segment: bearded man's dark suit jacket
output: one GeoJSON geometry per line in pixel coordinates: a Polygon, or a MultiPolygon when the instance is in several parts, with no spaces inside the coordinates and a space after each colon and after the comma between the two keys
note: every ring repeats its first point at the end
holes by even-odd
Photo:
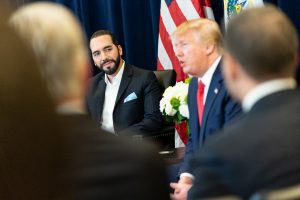
{"type": "Polygon", "coordinates": [[[196,158],[192,163],[192,167],[196,178],[193,186],[189,194],[189,199],[200,199],[200,198],[232,194],[241,196],[245,200],[252,194],[261,190],[276,189],[300,183],[300,156],[299,152],[300,140],[300,92],[295,90],[286,90],[269,95],[256,102],[250,111],[243,116],[240,120],[224,129],[217,137],[207,142],[203,149],[196,154],[196,158]]]}
{"type": "Polygon", "coordinates": [[[200,128],[198,117],[197,100],[198,78],[193,78],[189,85],[188,100],[188,104],[190,115],[189,123],[190,129],[190,133],[186,147],[185,153],[184,160],[180,169],[179,174],[186,172],[191,173],[190,161],[196,151],[200,148],[202,148],[204,141],[216,132],[223,128],[224,125],[230,121],[235,117],[241,113],[241,108],[239,104],[232,100],[224,84],[223,78],[221,74],[221,61],[220,61],[213,75],[206,98],[202,122],[202,124],[200,128]]]}
{"type": "Polygon", "coordinates": [[[79,200],[97,200],[101,199],[110,200],[129,199],[127,200],[138,199],[142,199],[151,200],[155,199],[164,200],[168,198],[166,178],[163,160],[160,158],[156,148],[147,143],[136,143],[127,138],[117,137],[100,129],[88,116],[80,114],[61,115],[62,122],[66,129],[66,138],[68,149],[65,161],[67,162],[67,170],[64,174],[67,178],[70,188],[70,199],[79,200]]]}
{"type": "MultiPolygon", "coordinates": [[[[159,108],[159,103],[162,96],[162,91],[154,73],[151,71],[144,70],[125,63],[125,67],[117,96],[116,102],[113,113],[113,119],[115,132],[118,133],[126,129],[131,131],[144,133],[161,130],[163,121],[159,108]],[[134,92],[138,98],[125,102],[123,101],[134,92]]],[[[94,120],[100,123],[101,121],[105,95],[106,84],[104,80],[105,72],[101,72],[91,79],[90,88],[87,97],[87,103],[88,111],[94,120]]]]}

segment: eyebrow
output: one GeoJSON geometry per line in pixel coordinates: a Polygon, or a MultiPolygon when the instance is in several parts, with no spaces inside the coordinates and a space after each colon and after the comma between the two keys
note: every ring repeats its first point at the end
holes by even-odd
{"type": "MultiPolygon", "coordinates": [[[[108,45],[104,47],[103,46],[103,50],[110,48],[112,48],[113,45],[108,45]]],[[[95,51],[91,53],[93,54],[101,52],[98,50],[95,50],[95,51]]]]}
{"type": "Polygon", "coordinates": [[[103,48],[103,49],[107,49],[112,47],[114,45],[108,45],[103,48]]]}

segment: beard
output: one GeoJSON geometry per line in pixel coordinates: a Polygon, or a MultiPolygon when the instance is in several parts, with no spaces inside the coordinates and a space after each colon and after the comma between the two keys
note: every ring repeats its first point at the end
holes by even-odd
{"type": "Polygon", "coordinates": [[[110,75],[111,75],[115,73],[119,67],[120,63],[120,55],[119,53],[117,57],[114,61],[114,59],[107,59],[103,61],[104,62],[100,64],[99,68],[105,72],[105,74],[110,75]],[[105,68],[103,66],[107,63],[109,62],[113,62],[115,64],[111,67],[105,68]]]}

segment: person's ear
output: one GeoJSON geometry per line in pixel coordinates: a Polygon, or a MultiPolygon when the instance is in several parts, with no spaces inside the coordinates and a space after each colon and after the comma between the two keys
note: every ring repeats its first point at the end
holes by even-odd
{"type": "Polygon", "coordinates": [[[216,47],[215,44],[206,44],[205,50],[207,55],[209,55],[213,53],[216,47]]]}
{"type": "Polygon", "coordinates": [[[222,69],[224,77],[229,80],[232,81],[237,79],[238,77],[239,68],[238,67],[239,65],[235,58],[230,54],[229,53],[225,53],[224,56],[222,69]]]}
{"type": "Polygon", "coordinates": [[[123,55],[123,51],[121,45],[116,46],[118,47],[119,54],[122,56],[123,55]]]}

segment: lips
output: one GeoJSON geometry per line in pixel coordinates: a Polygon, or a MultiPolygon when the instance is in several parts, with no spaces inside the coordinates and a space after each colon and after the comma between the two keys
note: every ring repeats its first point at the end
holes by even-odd
{"type": "Polygon", "coordinates": [[[102,67],[107,67],[112,64],[114,63],[112,61],[108,61],[104,63],[103,62],[102,67]]]}

